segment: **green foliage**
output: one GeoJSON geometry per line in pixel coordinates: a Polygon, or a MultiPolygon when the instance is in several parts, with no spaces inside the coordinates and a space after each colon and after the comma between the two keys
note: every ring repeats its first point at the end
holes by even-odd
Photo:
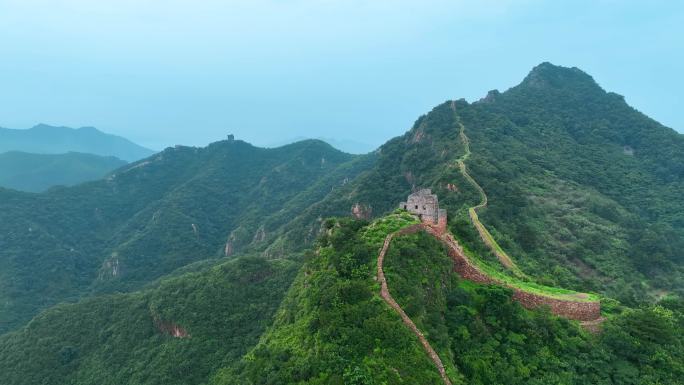
{"type": "MultiPolygon", "coordinates": [[[[292,249],[302,249],[313,242],[321,225],[316,216],[302,226],[291,224],[309,207],[369,165],[365,157],[355,157],[339,152],[321,141],[306,141],[275,149],[260,149],[239,141],[213,143],[206,148],[177,147],[121,169],[106,179],[69,188],[55,188],[44,194],[28,194],[0,189],[0,273],[0,334],[23,324],[40,310],[63,301],[71,301],[93,294],[135,290],[158,278],[190,263],[223,256],[228,243],[233,253],[276,246],[273,242],[284,230],[296,229],[299,238],[284,243],[286,247],[267,253],[272,257],[289,256],[292,249]]],[[[346,206],[343,214],[347,214],[351,206],[346,206]]]]}
{"type": "Polygon", "coordinates": [[[393,211],[414,187],[431,187],[449,213],[449,226],[470,257],[498,278],[509,279],[469,222],[467,209],[480,202],[480,193],[453,165],[466,152],[457,132],[462,121],[472,144],[468,170],[489,196],[488,207],[477,212],[493,238],[534,282],[517,282],[527,289],[568,294],[555,286],[600,293],[605,314],[604,333],[595,336],[544,311],[528,312],[512,301],[509,289],[474,285],[455,278],[441,244],[422,234],[398,238],[388,253],[385,267],[391,292],[436,348],[455,384],[679,384],[684,376],[684,303],[681,299],[684,255],[684,138],[628,107],[621,97],[603,91],[583,72],[544,64],[533,71],[522,84],[504,93],[493,92],[477,103],[445,103],[418,119],[411,131],[386,143],[377,153],[355,157],[334,150],[320,141],[307,141],[277,149],[259,149],[238,141],[219,142],[202,149],[179,146],[117,171],[105,180],[33,194],[0,189],[0,335],[0,351],[0,383],[283,384],[438,384],[441,378],[413,335],[378,295],[379,285],[374,279],[377,252],[387,234],[416,221],[401,210],[374,222],[322,219],[348,215],[351,205],[360,203],[378,217],[393,211]],[[226,250],[288,260],[241,259],[213,267],[226,250]],[[188,331],[190,338],[176,339],[159,331],[178,326],[188,331]],[[291,254],[311,247],[321,233],[314,252],[291,254]],[[304,264],[292,283],[295,265],[304,264]]]}
{"type": "Polygon", "coordinates": [[[42,192],[53,186],[62,185],[68,186],[78,184],[86,181],[100,179],[110,172],[125,165],[126,162],[114,157],[106,157],[89,154],[73,153],[54,155],[17,152],[0,153],[0,186],[7,188],[30,192],[42,192]]]}
{"type": "Polygon", "coordinates": [[[413,215],[404,210],[397,209],[393,214],[380,218],[369,225],[364,231],[361,237],[366,243],[372,246],[381,247],[387,235],[388,235],[410,225],[419,223],[418,219],[413,215]]]}
{"type": "Polygon", "coordinates": [[[270,261],[254,258],[242,258],[210,268],[161,281],[153,288],[140,292],[99,297],[74,304],[56,306],[38,316],[24,328],[0,337],[0,383],[8,385],[49,384],[200,384],[205,382],[213,372],[239,358],[257,343],[259,337],[271,320],[298,265],[284,260],[270,261]],[[163,332],[159,325],[178,325],[190,335],[186,338],[175,338],[163,332]]]}
{"type": "MultiPolygon", "coordinates": [[[[378,296],[379,287],[374,279],[377,248],[365,242],[363,237],[369,233],[365,222],[342,220],[330,225],[330,230],[320,239],[316,253],[308,259],[284,301],[273,325],[263,337],[260,343],[239,363],[220,372],[213,380],[213,384],[438,384],[442,381],[433,364],[426,355],[415,336],[404,326],[400,318],[378,296]]],[[[383,224],[396,223],[403,215],[399,214],[383,224]]]]}
{"type": "Polygon", "coordinates": [[[578,70],[556,67],[546,63],[536,68],[522,84],[504,93],[494,93],[478,104],[457,103],[457,113],[471,141],[472,153],[469,163],[471,173],[489,195],[489,205],[480,216],[502,247],[514,257],[523,271],[536,277],[540,283],[589,291],[598,291],[631,304],[639,303],[660,292],[681,290],[684,274],[682,269],[684,238],[684,200],[679,192],[684,186],[681,164],[684,160],[684,137],[633,110],[618,96],[604,91],[587,75],[578,70]]]}
{"type": "Polygon", "coordinates": [[[679,384],[684,373],[684,338],[681,334],[684,317],[684,302],[675,298],[664,300],[661,304],[627,311],[606,321],[602,335],[595,336],[582,331],[575,322],[557,318],[544,311],[527,311],[511,300],[511,291],[495,286],[482,286],[459,280],[451,271],[452,264],[440,243],[423,233],[395,238],[385,259],[386,275],[391,293],[426,336],[448,369],[470,384],[679,384]]]}

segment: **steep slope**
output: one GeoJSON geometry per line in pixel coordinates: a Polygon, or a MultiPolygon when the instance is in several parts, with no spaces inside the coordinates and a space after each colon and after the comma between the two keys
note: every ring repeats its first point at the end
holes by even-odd
{"type": "Polygon", "coordinates": [[[418,120],[410,132],[381,146],[375,167],[309,210],[312,217],[328,212],[338,215],[353,203],[370,208],[375,216],[388,212],[415,187],[431,187],[449,212],[449,226],[467,248],[489,261],[496,261],[496,257],[482,241],[468,214],[468,209],[483,202],[479,185],[488,196],[487,206],[477,211],[480,220],[498,246],[517,263],[519,269],[540,283],[586,291],[600,292],[633,304],[684,288],[684,197],[680,192],[684,186],[684,136],[655,122],[627,105],[621,96],[603,91],[590,76],[577,69],[560,67],[545,63],[534,69],[520,85],[502,93],[494,91],[477,103],[446,102],[418,120]],[[461,125],[465,129],[472,153],[466,163],[469,174],[478,184],[474,184],[459,170],[458,161],[466,151],[460,132],[461,125]]]}
{"type": "Polygon", "coordinates": [[[88,153],[103,156],[113,156],[131,162],[150,156],[155,152],[138,145],[122,137],[104,133],[92,127],[84,127],[76,129],[65,127],[57,127],[41,124],[25,130],[0,128],[0,152],[15,151],[43,154],[61,154],[71,152],[88,153]]]}
{"type": "Polygon", "coordinates": [[[411,331],[404,326],[400,317],[378,298],[379,284],[373,280],[377,253],[387,231],[393,231],[411,222],[399,216],[385,221],[376,229],[366,233],[365,222],[348,220],[326,222],[325,229],[314,254],[309,255],[283,302],[272,326],[263,336],[258,345],[240,361],[226,367],[215,376],[211,384],[361,384],[379,383],[442,384],[439,374],[411,331]]]}
{"type": "Polygon", "coordinates": [[[646,293],[681,288],[684,238],[684,197],[678,193],[684,185],[684,136],[660,125],[629,107],[620,96],[604,92],[591,77],[576,69],[568,69],[545,63],[534,69],[522,84],[502,94],[492,93],[482,101],[471,105],[457,103],[457,117],[466,128],[473,150],[471,171],[490,197],[489,207],[482,215],[482,220],[490,225],[507,249],[522,258],[523,269],[532,270],[546,281],[600,290],[627,301],[634,301],[646,293]],[[644,282],[651,286],[644,291],[644,282]]]}
{"type": "Polygon", "coordinates": [[[682,302],[664,302],[659,306],[651,307],[609,315],[601,335],[595,336],[584,333],[571,322],[553,317],[542,311],[527,312],[511,300],[513,292],[500,287],[475,285],[459,279],[453,272],[453,262],[447,257],[442,245],[424,232],[395,238],[386,258],[386,271],[388,284],[395,298],[425,335],[439,354],[445,366],[455,368],[463,382],[469,384],[575,384],[678,383],[684,371],[681,361],[684,345],[680,333],[684,316],[682,302]],[[655,350],[669,358],[662,361],[654,358],[655,350]]]}
{"type": "MultiPolygon", "coordinates": [[[[85,294],[137,289],[157,278],[187,264],[200,260],[228,255],[267,238],[272,227],[283,227],[302,211],[369,165],[368,157],[358,158],[342,153],[319,141],[306,141],[276,149],[260,149],[239,141],[216,142],[206,148],[177,147],[121,169],[104,180],[35,195],[0,189],[0,233],[5,234],[0,241],[0,331],[8,330],[28,320],[39,310],[61,301],[75,299],[85,294]]],[[[315,220],[309,227],[318,229],[321,225],[315,220]]]]}
{"type": "Polygon", "coordinates": [[[136,293],[105,296],[69,305],[60,305],[41,314],[25,327],[0,337],[0,383],[7,385],[45,384],[47,378],[51,384],[203,384],[215,371],[239,358],[255,345],[281,301],[298,265],[284,260],[270,261],[254,258],[240,258],[214,267],[164,280],[150,289],[136,293]]]}
{"type": "MultiPolygon", "coordinates": [[[[203,149],[177,147],[119,170],[106,180],[34,195],[0,189],[0,235],[0,284],[0,321],[4,330],[16,329],[38,311],[58,302],[115,291],[149,289],[125,295],[100,296],[46,310],[23,328],[0,337],[0,351],[9,359],[13,379],[44,380],[53,371],[71,383],[93,383],[96,372],[123,382],[162,383],[178,376],[186,383],[239,384],[437,384],[445,382],[413,329],[381,297],[381,282],[376,281],[376,259],[387,235],[416,221],[400,213],[383,218],[416,187],[431,187],[449,213],[449,228],[468,255],[502,280],[517,278],[484,243],[468,212],[473,206],[492,240],[515,262],[532,289],[539,284],[602,294],[603,334],[588,334],[574,321],[558,318],[542,309],[524,310],[514,299],[514,292],[506,287],[471,284],[458,278],[444,245],[422,233],[397,237],[385,252],[385,274],[389,292],[438,355],[451,384],[678,384],[684,376],[684,304],[672,294],[682,291],[682,137],[633,110],[619,96],[604,92],[589,76],[578,70],[541,64],[518,86],[504,93],[492,92],[480,102],[448,101],[421,118],[408,133],[387,143],[372,155],[355,157],[337,152],[319,141],[308,141],[273,150],[259,149],[242,142],[220,142],[203,149]],[[222,281],[223,271],[206,267],[243,251],[275,260],[268,264],[303,265],[293,282],[286,273],[273,282],[273,298],[261,290],[251,297],[237,287],[219,289],[234,280],[253,288],[239,276],[261,277],[250,267],[239,266],[222,281]],[[238,319],[223,325],[212,312],[224,298],[270,303],[290,286],[269,326],[267,309],[247,342],[234,345],[231,328],[244,330],[238,319]],[[166,349],[201,369],[161,363],[166,349]],[[352,205],[358,217],[381,217],[377,221],[323,219],[331,215],[348,216],[352,205]],[[172,273],[174,284],[159,292],[154,280],[172,273]],[[51,324],[84,326],[85,335],[53,328],[51,324]],[[129,340],[123,325],[140,325],[141,334],[129,340]],[[165,345],[158,332],[184,337],[165,345]],[[205,321],[214,326],[213,333],[198,333],[205,321]],[[165,305],[148,307],[152,293],[165,305]],[[33,367],[27,357],[47,357],[33,367]],[[205,345],[217,351],[216,357],[201,351],[205,345]],[[187,312],[172,305],[176,302],[188,304],[187,312]],[[312,248],[302,256],[292,252],[312,248]],[[180,377],[185,369],[194,377],[180,377]],[[202,344],[191,345],[197,335],[202,344]]],[[[235,314],[244,314],[241,301],[235,314]]]]}
{"type": "Polygon", "coordinates": [[[613,306],[599,336],[584,332],[576,322],[553,316],[544,309],[526,310],[513,300],[513,291],[499,286],[476,285],[460,279],[442,243],[424,232],[395,236],[385,256],[385,272],[389,290],[416,329],[408,325],[390,305],[380,300],[382,286],[375,279],[375,255],[382,249],[385,236],[415,223],[403,214],[394,214],[371,223],[347,220],[329,221],[315,253],[309,256],[277,314],[275,321],[256,346],[238,362],[228,365],[213,378],[212,384],[500,384],[634,384],[647,383],[678,384],[684,372],[684,340],[680,332],[684,324],[684,302],[670,298],[657,305],[634,310],[613,306]],[[445,369],[448,380],[444,380],[416,336],[416,330],[426,337],[445,369]]]}
{"type": "Polygon", "coordinates": [[[92,180],[100,179],[110,172],[126,164],[126,162],[114,157],[108,157],[71,152],[66,154],[35,154],[13,151],[0,154],[0,186],[7,188],[30,192],[41,192],[58,185],[69,186],[92,180]]]}

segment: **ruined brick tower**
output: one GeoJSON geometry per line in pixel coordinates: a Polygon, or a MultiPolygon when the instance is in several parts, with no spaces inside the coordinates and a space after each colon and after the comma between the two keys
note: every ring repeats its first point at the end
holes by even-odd
{"type": "Polygon", "coordinates": [[[400,202],[400,208],[418,216],[422,222],[436,229],[441,233],[446,232],[447,214],[446,209],[440,209],[437,195],[433,194],[430,189],[422,189],[409,195],[406,202],[400,202]]]}

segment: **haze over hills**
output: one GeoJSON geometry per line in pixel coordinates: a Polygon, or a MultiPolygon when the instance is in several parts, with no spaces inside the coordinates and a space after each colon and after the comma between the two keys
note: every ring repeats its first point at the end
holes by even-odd
{"type": "Polygon", "coordinates": [[[342,151],[352,154],[366,154],[376,149],[378,147],[371,144],[349,139],[339,139],[319,137],[314,138],[300,137],[302,136],[289,140],[269,144],[265,147],[274,148],[304,140],[311,139],[321,140],[342,151]]]}
{"type": "Polygon", "coordinates": [[[618,95],[604,91],[592,77],[578,69],[544,63],[534,68],[519,85],[504,92],[492,91],[479,102],[447,101],[418,119],[410,131],[366,155],[347,155],[320,141],[310,140],[274,149],[261,149],[240,141],[221,141],[203,148],[175,147],[122,168],[103,180],[39,194],[0,190],[0,266],[0,345],[0,383],[37,384],[50,377],[55,383],[234,384],[305,384],[442,383],[438,373],[403,320],[381,301],[375,274],[378,253],[385,235],[405,218],[391,213],[415,188],[432,188],[449,214],[448,229],[469,254],[501,276],[511,276],[482,241],[469,218],[468,209],[482,202],[481,193],[459,168],[460,161],[487,196],[487,206],[478,213],[496,241],[509,253],[531,284],[596,293],[602,299],[604,334],[591,336],[575,322],[553,316],[544,310],[523,310],[504,287],[471,284],[453,274],[453,264],[441,245],[422,233],[400,238],[389,250],[387,273],[390,290],[439,354],[452,384],[678,384],[684,376],[684,301],[684,223],[684,137],[633,109],[618,95]],[[82,300],[74,304],[53,306],[60,302],[82,300]]]}
{"type": "Polygon", "coordinates": [[[71,152],[88,153],[103,156],[113,156],[129,162],[136,161],[145,157],[152,155],[155,151],[140,146],[122,137],[104,133],[92,127],[84,127],[76,129],[65,127],[56,127],[43,124],[39,124],[29,129],[14,129],[0,128],[0,152],[15,151],[42,154],[61,154],[71,152]]]}
{"type": "Polygon", "coordinates": [[[64,154],[36,154],[14,151],[0,153],[0,186],[27,192],[41,192],[58,185],[72,186],[86,181],[100,179],[110,172],[126,164],[126,162],[115,157],[109,157],[71,152],[64,154]]]}
{"type": "MultiPolygon", "coordinates": [[[[120,169],[103,180],[33,195],[0,189],[0,233],[8,235],[3,239],[4,247],[0,252],[0,330],[5,331],[25,322],[39,310],[65,300],[93,293],[136,289],[189,263],[229,255],[254,244],[264,245],[272,239],[272,233],[284,226],[347,179],[352,179],[366,167],[367,159],[345,154],[320,141],[305,141],[275,149],[260,149],[241,141],[221,141],[204,148],[175,147],[120,169]]],[[[305,235],[311,242],[316,236],[317,223],[309,223],[305,235]]],[[[284,245],[269,244],[273,254],[279,255],[284,245]]]]}

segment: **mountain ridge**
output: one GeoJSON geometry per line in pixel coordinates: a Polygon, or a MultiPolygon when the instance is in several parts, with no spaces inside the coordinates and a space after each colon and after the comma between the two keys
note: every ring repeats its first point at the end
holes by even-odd
{"type": "Polygon", "coordinates": [[[56,186],[71,186],[88,181],[102,178],[111,172],[128,163],[113,156],[107,157],[91,154],[72,152],[61,154],[35,154],[17,151],[0,152],[0,186],[28,192],[41,192],[56,186]]]}
{"type": "Polygon", "coordinates": [[[576,322],[558,318],[543,309],[528,311],[515,302],[511,288],[472,284],[458,277],[442,243],[422,233],[399,237],[388,246],[384,272],[394,298],[440,357],[453,384],[601,384],[650,383],[677,384],[684,374],[684,302],[684,206],[681,156],[684,152],[682,139],[576,71],[544,64],[532,75],[532,86],[524,83],[480,102],[446,101],[417,119],[410,130],[365,156],[346,155],[317,140],[264,150],[240,141],[221,141],[202,148],[177,146],[132,164],[102,180],[40,194],[26,194],[0,189],[0,232],[11,235],[0,243],[0,327],[0,348],[10,359],[0,361],[0,373],[17,384],[38,383],[51,368],[78,384],[92,384],[101,372],[151,383],[184,383],[188,384],[306,384],[439,383],[440,375],[402,319],[379,298],[380,285],[372,276],[384,236],[403,223],[387,215],[416,188],[431,188],[449,214],[448,228],[465,253],[504,279],[511,276],[483,241],[468,216],[469,209],[481,203],[482,195],[456,165],[468,150],[459,133],[464,129],[469,142],[468,173],[486,193],[488,205],[476,213],[495,241],[511,255],[532,284],[598,293],[605,318],[603,335],[588,335],[576,322]],[[234,316],[213,318],[212,310],[197,303],[228,310],[241,287],[264,282],[281,262],[286,269],[271,289],[275,297],[262,297],[270,310],[250,315],[248,304],[240,304],[234,316]],[[224,340],[235,341],[229,331],[253,320],[260,328],[228,358],[215,356],[224,340]],[[42,369],[12,364],[11,357],[40,355],[48,360],[42,369]],[[84,321],[89,334],[87,339],[59,332],[62,326],[84,321]],[[133,369],[107,357],[130,352],[143,355],[133,369]],[[207,293],[223,281],[222,270],[239,284],[215,294],[207,293]],[[106,311],[113,297],[135,308],[115,314],[106,311]],[[156,360],[159,345],[177,351],[176,360],[156,360]],[[146,332],[139,340],[125,339],[127,322],[146,332]],[[207,362],[200,370],[180,365],[187,360],[207,362]],[[184,330],[175,337],[158,322],[184,330]],[[109,351],[93,347],[95,335],[109,351]],[[113,327],[99,327],[102,319],[111,320],[113,327]],[[73,305],[50,306],[63,301],[80,301],[73,305]],[[155,373],[147,373],[147,362],[154,362],[155,373]],[[30,372],[33,382],[20,382],[30,372]]]}
{"type": "Polygon", "coordinates": [[[113,156],[131,162],[152,155],[154,151],[138,145],[123,137],[105,133],[93,127],[82,127],[76,129],[64,126],[52,126],[42,123],[27,129],[16,129],[0,128],[0,152],[15,151],[44,154],[58,154],[72,152],[90,153],[103,156],[113,156]]]}

